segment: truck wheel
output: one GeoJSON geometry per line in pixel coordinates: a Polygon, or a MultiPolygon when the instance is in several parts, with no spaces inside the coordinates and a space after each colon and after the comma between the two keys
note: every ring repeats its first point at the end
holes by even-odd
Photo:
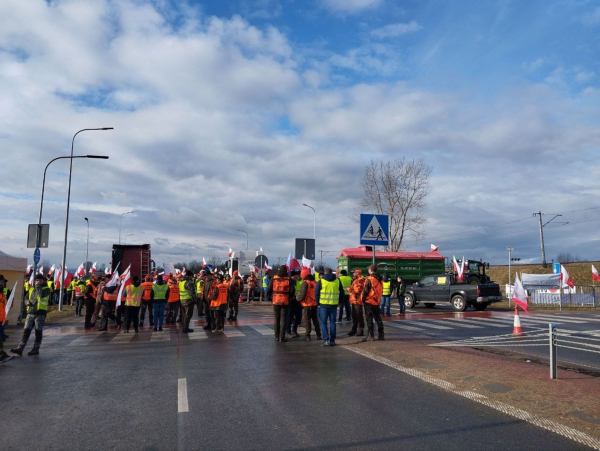
{"type": "Polygon", "coordinates": [[[404,298],[405,307],[410,309],[414,307],[415,303],[413,296],[409,294],[406,294],[404,298]]]}
{"type": "Polygon", "coordinates": [[[435,307],[435,303],[424,303],[425,307],[429,308],[433,308],[435,307]]]}
{"type": "Polygon", "coordinates": [[[471,275],[469,279],[469,283],[472,285],[478,285],[480,284],[480,280],[478,276],[474,275],[471,275]]]}
{"type": "Polygon", "coordinates": [[[487,307],[490,304],[486,303],[475,303],[474,306],[475,310],[480,311],[484,311],[487,307]]]}
{"type": "Polygon", "coordinates": [[[452,305],[455,310],[458,311],[462,312],[466,310],[467,306],[467,304],[464,298],[460,295],[456,295],[452,297],[451,302],[452,305]]]}

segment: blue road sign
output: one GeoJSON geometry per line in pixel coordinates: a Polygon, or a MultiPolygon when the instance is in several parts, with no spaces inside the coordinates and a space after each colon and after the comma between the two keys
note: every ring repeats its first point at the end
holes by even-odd
{"type": "Polygon", "coordinates": [[[556,274],[560,274],[561,270],[560,269],[560,263],[553,263],[553,273],[556,274]]]}
{"type": "Polygon", "coordinates": [[[360,214],[360,245],[368,245],[389,246],[389,216],[385,215],[365,214],[360,214]]]}
{"type": "Polygon", "coordinates": [[[39,263],[41,255],[40,250],[39,248],[36,248],[34,252],[34,261],[36,265],[39,263]]]}

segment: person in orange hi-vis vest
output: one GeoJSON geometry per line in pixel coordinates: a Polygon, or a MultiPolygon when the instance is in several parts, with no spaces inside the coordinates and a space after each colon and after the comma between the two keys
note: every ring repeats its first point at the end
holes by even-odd
{"type": "Polygon", "coordinates": [[[267,293],[272,299],[274,314],[274,321],[275,341],[280,342],[284,342],[288,341],[285,335],[286,329],[286,320],[290,297],[295,296],[295,286],[288,275],[286,265],[281,265],[277,274],[268,285],[267,293]]]}
{"type": "Polygon", "coordinates": [[[148,311],[150,326],[154,326],[153,307],[152,299],[153,289],[152,291],[153,284],[151,275],[146,275],[141,285],[143,291],[142,294],[142,304],[140,310],[139,327],[143,327],[143,322],[144,324],[146,309],[148,311]]]}
{"type": "Polygon", "coordinates": [[[239,299],[244,288],[244,284],[243,280],[239,275],[237,270],[233,272],[233,278],[229,282],[229,292],[228,307],[229,315],[227,320],[232,321],[237,321],[238,310],[239,306],[239,299]]]}
{"type": "Polygon", "coordinates": [[[179,291],[178,281],[174,278],[170,278],[168,282],[169,290],[169,294],[167,302],[166,325],[175,324],[177,314],[178,314],[180,306],[179,291]]]}
{"type": "Polygon", "coordinates": [[[352,311],[352,328],[348,335],[351,336],[364,336],[364,320],[362,296],[364,289],[365,279],[363,278],[361,269],[355,269],[351,286],[349,290],[349,300],[352,311]]]}
{"type": "Polygon", "coordinates": [[[381,318],[380,303],[383,290],[382,280],[381,276],[377,273],[377,267],[371,264],[368,268],[369,274],[366,278],[362,296],[364,304],[367,326],[368,330],[368,334],[362,341],[375,340],[374,335],[374,326],[373,321],[377,322],[378,330],[378,340],[384,340],[384,326],[381,318]]]}
{"type": "Polygon", "coordinates": [[[223,332],[224,331],[225,313],[227,308],[228,300],[229,285],[225,280],[224,275],[220,274],[217,277],[218,284],[213,283],[211,286],[210,303],[210,307],[212,318],[212,333],[223,332]]]}
{"type": "Polygon", "coordinates": [[[303,309],[303,319],[305,330],[305,341],[311,341],[311,321],[314,326],[318,341],[322,339],[320,325],[317,313],[317,306],[314,295],[316,284],[314,277],[311,273],[310,269],[306,268],[301,271],[301,276],[303,280],[297,299],[303,309]]]}

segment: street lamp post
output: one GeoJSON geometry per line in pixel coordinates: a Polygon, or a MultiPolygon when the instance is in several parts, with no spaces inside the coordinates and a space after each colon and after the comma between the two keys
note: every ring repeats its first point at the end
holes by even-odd
{"type": "Polygon", "coordinates": [[[123,216],[129,214],[133,213],[136,211],[134,210],[127,212],[120,215],[119,222],[119,246],[121,243],[121,221],[123,216]]]}
{"type": "MultiPolygon", "coordinates": [[[[69,178],[68,187],[67,210],[65,224],[64,245],[63,250],[62,267],[65,268],[66,264],[67,241],[68,235],[69,210],[70,208],[71,183],[72,179],[72,170],[73,160],[72,157],[70,163],[69,178]]],[[[75,137],[80,133],[84,131],[100,131],[113,130],[113,127],[105,127],[101,128],[83,129],[75,133],[72,139],[71,154],[70,156],[73,157],[74,143],[75,137]]],[[[64,276],[65,272],[64,269],[60,279],[61,284],[59,298],[59,311],[62,311],[62,297],[64,290],[64,276]]],[[[101,158],[108,159],[108,157],[99,157],[101,158]]]]}
{"type": "Polygon", "coordinates": [[[88,275],[88,271],[89,251],[89,219],[86,217],[84,218],[87,224],[87,233],[86,252],[86,275],[88,275]]]}
{"type": "MultiPolygon", "coordinates": [[[[306,204],[301,204],[313,210],[313,237],[315,240],[316,242],[316,213],[315,209],[311,206],[306,204]]],[[[316,244],[315,245],[316,247],[316,244]]]]}
{"type": "Polygon", "coordinates": [[[128,234],[127,236],[126,234],[125,241],[125,246],[127,243],[127,237],[133,236],[136,234],[128,234]]]}
{"type": "MultiPolygon", "coordinates": [[[[511,254],[514,249],[514,246],[509,246],[507,247],[508,253],[509,273],[508,284],[508,288],[510,291],[511,283],[511,254]]],[[[508,295],[508,289],[507,291],[507,295],[509,303],[509,308],[511,304],[512,290],[511,292],[511,296],[508,295]]]]}
{"type": "Polygon", "coordinates": [[[246,233],[247,237],[247,245],[246,250],[250,249],[249,248],[248,241],[248,232],[244,230],[238,229],[238,231],[245,233],[246,233]]]}

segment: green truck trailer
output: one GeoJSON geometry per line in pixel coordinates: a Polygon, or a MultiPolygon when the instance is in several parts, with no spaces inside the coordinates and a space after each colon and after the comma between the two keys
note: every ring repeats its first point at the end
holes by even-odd
{"type": "MultiPolygon", "coordinates": [[[[420,280],[427,275],[442,274],[445,272],[445,258],[440,254],[436,252],[375,252],[375,262],[378,268],[378,272],[382,275],[385,271],[394,279],[400,275],[406,283],[412,283],[420,280]]],[[[354,270],[358,268],[362,270],[364,276],[367,274],[367,267],[372,264],[373,258],[373,250],[372,246],[360,246],[356,248],[343,249],[338,256],[338,271],[346,270],[350,276],[354,270]]]]}

